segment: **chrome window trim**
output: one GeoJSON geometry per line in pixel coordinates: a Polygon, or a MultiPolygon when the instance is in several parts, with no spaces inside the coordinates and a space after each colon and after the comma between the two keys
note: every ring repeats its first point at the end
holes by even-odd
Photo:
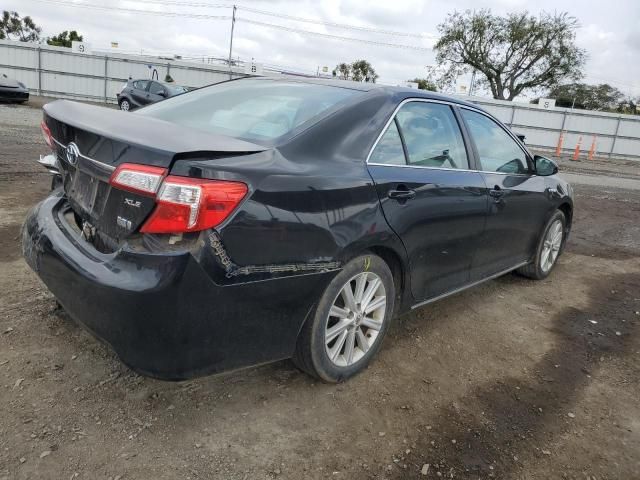
{"type": "MultiPolygon", "coordinates": [[[[370,158],[374,150],[396,116],[398,111],[406,104],[412,102],[432,103],[449,105],[450,106],[459,106],[461,105],[455,102],[435,99],[413,98],[407,98],[400,102],[396,107],[380,133],[376,139],[367,156],[365,163],[368,164],[374,165],[374,163],[369,163],[370,158]]],[[[409,166],[413,168],[441,169],[439,167],[420,166],[400,165],[394,165],[397,166],[409,166]]],[[[461,169],[452,169],[450,170],[474,171],[472,170],[459,168],[461,169]]],[[[464,143],[464,138],[461,130],[460,132],[464,143]]],[[[378,165],[386,165],[384,164],[375,164],[378,165]]],[[[468,162],[471,159],[467,158],[468,162]]]]}
{"type": "MultiPolygon", "coordinates": [[[[112,172],[116,169],[114,166],[107,164],[86,156],[79,152],[79,156],[88,161],[100,167],[112,172]]],[[[52,137],[51,137],[54,142],[60,147],[63,149],[67,149],[67,146],[63,144],[56,139],[52,137]]]]}
{"type": "Polygon", "coordinates": [[[458,169],[443,167],[435,167],[425,166],[409,165],[387,164],[372,162],[366,164],[371,166],[390,167],[399,167],[403,168],[426,169],[436,170],[455,171],[459,172],[459,171],[479,173],[484,173],[501,175],[516,176],[535,177],[538,175],[534,173],[530,174],[514,173],[503,172],[489,171],[470,169],[458,169]]]}
{"type": "Polygon", "coordinates": [[[492,171],[476,170],[468,168],[453,168],[410,165],[385,164],[369,161],[373,152],[391,124],[395,118],[398,111],[406,104],[412,102],[435,103],[449,105],[449,106],[462,108],[482,114],[497,123],[516,143],[528,159],[532,159],[530,153],[522,148],[519,140],[513,133],[502,127],[498,120],[491,115],[481,109],[451,101],[434,99],[414,98],[408,98],[400,102],[394,110],[381,132],[376,139],[367,156],[365,161],[366,165],[390,167],[418,168],[425,169],[453,171],[463,171],[504,175],[532,177],[537,176],[535,172],[531,173],[509,173],[492,171]]]}

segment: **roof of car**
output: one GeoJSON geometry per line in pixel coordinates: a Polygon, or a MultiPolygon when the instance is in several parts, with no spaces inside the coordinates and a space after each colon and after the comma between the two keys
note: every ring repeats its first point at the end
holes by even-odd
{"type": "Polygon", "coordinates": [[[289,76],[281,77],[252,77],[250,78],[262,79],[277,82],[293,82],[332,86],[340,88],[344,88],[366,92],[373,91],[383,91],[390,96],[396,94],[406,94],[410,97],[449,101],[462,105],[472,106],[477,109],[478,106],[459,98],[430,91],[398,86],[392,86],[368,82],[357,82],[349,80],[345,80],[325,78],[289,76]]]}

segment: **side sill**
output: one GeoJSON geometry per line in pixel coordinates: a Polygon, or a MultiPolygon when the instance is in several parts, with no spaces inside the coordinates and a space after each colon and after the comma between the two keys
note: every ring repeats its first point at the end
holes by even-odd
{"type": "Polygon", "coordinates": [[[481,284],[499,277],[530,263],[530,261],[526,261],[518,264],[514,266],[477,281],[471,283],[453,290],[440,295],[415,304],[411,308],[412,310],[420,307],[437,301],[481,284]]]}

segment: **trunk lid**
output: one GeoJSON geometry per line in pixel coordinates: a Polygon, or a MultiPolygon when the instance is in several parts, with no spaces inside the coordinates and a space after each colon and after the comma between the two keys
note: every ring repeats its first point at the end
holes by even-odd
{"type": "Polygon", "coordinates": [[[18,81],[14,79],[6,77],[0,77],[0,87],[9,88],[22,88],[18,81]]]}
{"type": "Polygon", "coordinates": [[[97,249],[105,252],[114,251],[121,243],[138,230],[155,207],[155,198],[111,187],[108,180],[119,164],[128,163],[148,165],[170,169],[175,158],[191,154],[214,157],[239,155],[264,151],[267,147],[224,136],[209,134],[184,127],[165,121],[108,108],[61,100],[44,105],[44,120],[52,135],[63,181],[63,187],[78,224],[86,238],[92,240],[97,249]]]}

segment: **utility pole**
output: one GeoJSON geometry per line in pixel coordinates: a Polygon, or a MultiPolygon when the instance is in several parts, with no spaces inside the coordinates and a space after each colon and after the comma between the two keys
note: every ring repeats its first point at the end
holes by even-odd
{"type": "Polygon", "coordinates": [[[229,50],[229,56],[228,60],[229,68],[229,77],[231,80],[233,76],[232,73],[232,55],[233,41],[234,29],[236,18],[236,13],[237,7],[234,3],[233,8],[231,23],[230,45],[229,50]]]}

